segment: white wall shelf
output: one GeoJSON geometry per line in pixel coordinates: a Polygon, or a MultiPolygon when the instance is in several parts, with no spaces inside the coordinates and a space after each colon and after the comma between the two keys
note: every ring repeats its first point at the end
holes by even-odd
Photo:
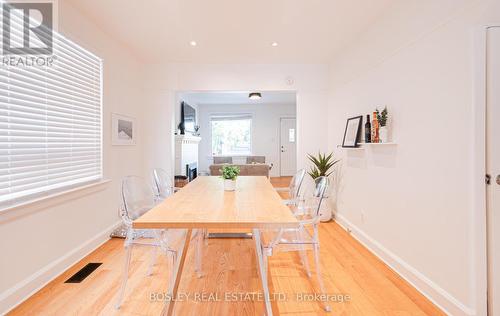
{"type": "Polygon", "coordinates": [[[393,142],[388,142],[386,143],[359,143],[360,146],[390,146],[392,145],[393,146],[398,144],[393,142]]]}
{"type": "Polygon", "coordinates": [[[362,147],[343,147],[340,145],[337,147],[342,149],[349,150],[364,150],[364,148],[362,147]]]}
{"type": "Polygon", "coordinates": [[[363,147],[380,146],[394,146],[398,144],[393,142],[392,142],[389,142],[385,143],[358,143],[359,146],[357,147],[342,147],[342,145],[339,145],[336,147],[349,150],[362,150],[365,148],[363,147]]]}

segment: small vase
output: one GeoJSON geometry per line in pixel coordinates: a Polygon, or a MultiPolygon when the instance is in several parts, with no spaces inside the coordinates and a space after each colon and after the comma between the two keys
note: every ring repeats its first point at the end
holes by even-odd
{"type": "Polygon", "coordinates": [[[379,130],[379,142],[382,143],[388,143],[388,130],[386,126],[381,126],[379,130]]]}
{"type": "Polygon", "coordinates": [[[332,218],[332,210],[330,205],[329,198],[326,196],[325,196],[321,204],[319,212],[320,216],[320,221],[323,222],[327,222],[331,220],[332,218]]]}
{"type": "Polygon", "coordinates": [[[224,190],[227,191],[235,191],[236,185],[236,180],[226,179],[224,179],[224,190]]]}

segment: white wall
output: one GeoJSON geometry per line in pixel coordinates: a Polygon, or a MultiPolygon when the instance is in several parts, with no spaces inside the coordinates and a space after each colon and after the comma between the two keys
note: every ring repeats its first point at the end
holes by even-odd
{"type": "Polygon", "coordinates": [[[484,260],[484,249],[476,249],[473,201],[473,185],[478,182],[472,178],[474,155],[473,105],[474,95],[474,30],[479,26],[500,21],[500,6],[498,1],[427,0],[397,2],[376,24],[349,48],[336,57],[331,69],[332,82],[329,109],[329,141],[332,151],[341,143],[346,117],[369,114],[376,106],[387,105],[392,121],[393,136],[396,146],[367,148],[362,150],[337,150],[344,156],[339,190],[336,216],[340,223],[351,228],[355,235],[439,305],[453,315],[485,315],[484,260]]]}
{"type": "Polygon", "coordinates": [[[145,147],[146,171],[159,165],[173,173],[173,158],[172,137],[174,129],[174,121],[170,119],[169,113],[174,113],[177,104],[175,92],[207,91],[297,91],[297,164],[298,168],[307,166],[306,154],[310,152],[314,153],[319,150],[327,150],[327,141],[323,136],[327,134],[327,118],[326,114],[328,98],[328,67],[324,65],[291,65],[209,64],[167,64],[165,65],[150,65],[146,70],[148,77],[146,84],[149,96],[155,99],[154,104],[149,104],[148,115],[146,119],[147,125],[147,139],[145,147]],[[294,79],[292,85],[288,84],[286,79],[290,77],[294,79]],[[170,123],[165,124],[167,116],[170,123]],[[160,143],[155,141],[161,137],[160,143]]]}
{"type": "Polygon", "coordinates": [[[52,278],[58,275],[72,264],[108,238],[110,230],[118,223],[119,188],[121,177],[130,174],[142,175],[143,171],[142,111],[141,104],[141,69],[132,56],[125,52],[124,48],[116,44],[111,36],[103,33],[65,1],[59,1],[59,28],[60,32],[103,59],[104,67],[103,123],[104,177],[113,181],[105,184],[25,207],[0,213],[0,248],[2,253],[0,263],[0,315],[52,278]],[[110,136],[111,111],[137,118],[139,136],[137,146],[110,146],[110,136]]]}
{"type": "Polygon", "coordinates": [[[225,113],[232,114],[243,113],[252,115],[252,155],[266,156],[266,163],[274,165],[270,173],[271,176],[280,176],[280,150],[279,146],[280,142],[280,117],[295,117],[296,113],[295,104],[244,104],[232,105],[224,104],[222,105],[204,104],[198,106],[198,122],[200,126],[200,131],[202,139],[199,146],[199,170],[209,172],[209,166],[213,163],[211,141],[210,118],[212,114],[221,114],[225,113]]]}

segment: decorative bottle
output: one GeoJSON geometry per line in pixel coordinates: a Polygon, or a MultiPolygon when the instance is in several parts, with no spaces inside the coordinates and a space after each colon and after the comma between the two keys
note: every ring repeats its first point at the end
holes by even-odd
{"type": "Polygon", "coordinates": [[[367,117],[365,125],[365,143],[370,143],[371,141],[371,135],[372,131],[371,130],[370,115],[367,115],[367,117]]]}
{"type": "Polygon", "coordinates": [[[379,124],[377,114],[377,112],[373,112],[373,116],[372,129],[371,139],[372,143],[378,143],[379,141],[379,124]]]}

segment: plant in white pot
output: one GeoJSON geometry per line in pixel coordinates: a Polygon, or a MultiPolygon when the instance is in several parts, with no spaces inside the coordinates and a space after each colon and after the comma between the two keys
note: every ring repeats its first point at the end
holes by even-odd
{"type": "Polygon", "coordinates": [[[387,143],[388,141],[388,130],[387,126],[388,114],[387,106],[382,111],[380,114],[377,108],[377,111],[376,109],[377,117],[380,126],[379,129],[379,138],[381,143],[387,143]]]}
{"type": "Polygon", "coordinates": [[[224,190],[227,191],[234,191],[236,187],[236,179],[240,172],[240,171],[239,167],[235,166],[227,165],[228,166],[223,166],[221,170],[222,177],[224,181],[224,190]]]}
{"type": "MultiPolygon", "coordinates": [[[[334,160],[333,153],[327,154],[321,154],[321,152],[318,152],[318,156],[316,157],[308,153],[308,158],[313,164],[313,165],[308,173],[312,178],[314,180],[319,177],[322,176],[330,177],[334,171],[331,170],[334,165],[340,161],[338,160],[334,160]]],[[[320,221],[325,222],[331,220],[332,216],[332,209],[330,204],[328,192],[325,192],[324,199],[321,204],[320,213],[320,221]]],[[[332,182],[330,178],[330,183],[332,182]]]]}

